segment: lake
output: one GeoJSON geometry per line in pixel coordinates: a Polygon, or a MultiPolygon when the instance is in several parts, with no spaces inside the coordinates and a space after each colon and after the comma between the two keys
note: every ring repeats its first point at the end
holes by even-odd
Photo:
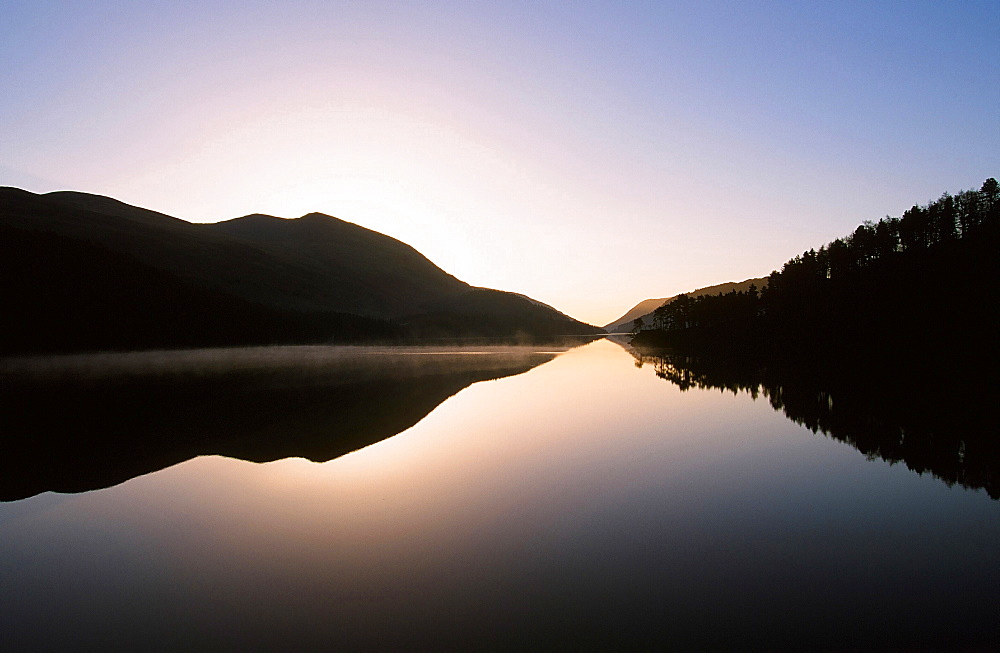
{"type": "Polygon", "coordinates": [[[314,347],[69,357],[6,362],[1,416],[6,450],[0,523],[0,641],[6,649],[287,649],[319,647],[341,650],[707,649],[996,649],[1000,643],[1000,504],[982,487],[949,480],[954,460],[933,468],[887,460],[850,433],[827,435],[805,419],[790,420],[760,394],[669,382],[661,365],[644,364],[615,342],[600,340],[572,348],[379,349],[314,347]]]}

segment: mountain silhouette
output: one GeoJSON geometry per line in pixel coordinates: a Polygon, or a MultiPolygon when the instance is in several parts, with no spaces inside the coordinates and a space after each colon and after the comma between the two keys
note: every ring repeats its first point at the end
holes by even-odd
{"type": "MultiPolygon", "coordinates": [[[[676,296],[662,298],[647,299],[640,302],[620,317],[603,327],[610,333],[630,331],[634,320],[641,317],[646,325],[652,324],[652,314],[655,309],[676,298],[676,296]]],[[[746,279],[740,282],[728,282],[694,290],[686,294],[691,297],[698,297],[704,295],[725,294],[733,291],[744,292],[753,284],[759,289],[767,284],[767,278],[746,279]]]]}
{"type": "Polygon", "coordinates": [[[601,333],[600,329],[577,321],[543,304],[514,293],[473,287],[440,269],[411,246],[385,235],[317,212],[292,220],[257,214],[213,224],[197,224],[105,197],[76,192],[57,192],[40,195],[13,188],[0,188],[0,287],[7,301],[6,318],[0,323],[1,353],[114,349],[464,337],[518,337],[540,338],[601,333]]]}

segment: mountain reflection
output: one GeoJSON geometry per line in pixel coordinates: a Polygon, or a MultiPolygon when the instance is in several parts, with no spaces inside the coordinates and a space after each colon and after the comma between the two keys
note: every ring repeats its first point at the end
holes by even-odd
{"type": "Polygon", "coordinates": [[[17,500],[46,491],[75,492],[102,488],[208,453],[260,462],[298,456],[322,463],[407,430],[449,397],[476,382],[520,374],[550,360],[568,347],[490,347],[440,348],[288,347],[70,356],[0,361],[3,400],[0,404],[0,434],[4,451],[0,461],[0,500],[17,500]]]}
{"type": "Polygon", "coordinates": [[[1000,448],[987,385],[979,375],[964,375],[958,366],[951,369],[920,369],[919,365],[903,365],[894,370],[851,367],[847,364],[820,366],[782,361],[748,363],[735,359],[695,357],[660,351],[654,353],[631,350],[638,366],[651,365],[657,376],[685,390],[695,388],[749,393],[755,400],[762,397],[795,423],[851,445],[870,459],[904,464],[918,474],[928,473],[950,485],[983,490],[994,500],[1000,499],[1000,448]]]}

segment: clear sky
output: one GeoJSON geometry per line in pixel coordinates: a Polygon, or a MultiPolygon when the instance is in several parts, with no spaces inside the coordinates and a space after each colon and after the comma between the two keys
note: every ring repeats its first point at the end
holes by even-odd
{"type": "Polygon", "coordinates": [[[0,183],[39,192],[68,188],[101,194],[193,221],[212,222],[255,212],[291,217],[322,211],[406,241],[447,271],[472,284],[525,293],[593,324],[607,323],[644,298],[670,295],[707,285],[765,275],[792,256],[852,231],[856,225],[1000,177],[1000,2],[668,2],[472,2],[297,2],[215,1],[135,2],[8,0],[0,4],[0,183]]]}

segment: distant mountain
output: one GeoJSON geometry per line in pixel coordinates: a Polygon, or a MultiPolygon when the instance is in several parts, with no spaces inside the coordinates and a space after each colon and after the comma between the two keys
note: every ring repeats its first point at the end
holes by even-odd
{"type": "Polygon", "coordinates": [[[473,287],[445,272],[407,244],[377,232],[317,212],[292,220],[257,214],[213,224],[197,224],[105,197],[75,192],[59,192],[40,195],[13,188],[0,188],[0,287],[5,305],[0,327],[0,353],[311,342],[335,342],[438,337],[511,336],[536,337],[601,333],[599,328],[576,321],[543,304],[517,294],[473,287]]]}
{"type": "Polygon", "coordinates": [[[645,316],[651,313],[657,308],[666,302],[674,298],[672,297],[647,299],[640,302],[623,315],[604,327],[610,333],[621,331],[628,331],[636,318],[645,316]]]}
{"type": "MultiPolygon", "coordinates": [[[[644,323],[648,324],[652,323],[652,314],[655,309],[667,302],[673,300],[676,296],[663,298],[643,300],[619,318],[604,326],[605,330],[610,333],[619,332],[626,332],[630,330],[634,320],[639,317],[643,318],[644,323]]],[[[767,285],[767,278],[759,278],[749,279],[739,282],[728,282],[694,290],[686,294],[691,297],[698,297],[704,295],[725,294],[733,291],[744,292],[753,284],[759,289],[767,285]]]]}

